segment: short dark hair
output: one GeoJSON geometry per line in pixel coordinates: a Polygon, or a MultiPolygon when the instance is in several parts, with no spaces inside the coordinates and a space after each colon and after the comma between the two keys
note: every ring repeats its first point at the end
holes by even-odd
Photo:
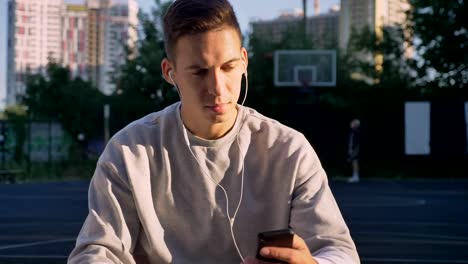
{"type": "Polygon", "coordinates": [[[179,38],[186,35],[190,35],[207,32],[208,31],[217,29],[225,26],[233,28],[238,34],[242,44],[242,36],[239,24],[234,11],[228,0],[175,0],[170,6],[164,16],[163,23],[164,37],[164,41],[166,53],[169,59],[175,59],[174,48],[179,38]]]}

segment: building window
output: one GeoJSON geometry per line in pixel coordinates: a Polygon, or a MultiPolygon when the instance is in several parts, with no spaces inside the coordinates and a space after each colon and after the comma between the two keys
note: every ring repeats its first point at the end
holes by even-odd
{"type": "Polygon", "coordinates": [[[25,32],[24,27],[16,27],[16,32],[20,35],[24,35],[25,32]]]}

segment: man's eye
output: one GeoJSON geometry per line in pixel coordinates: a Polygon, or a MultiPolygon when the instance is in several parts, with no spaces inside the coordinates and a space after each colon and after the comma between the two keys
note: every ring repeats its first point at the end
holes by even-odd
{"type": "Polygon", "coordinates": [[[232,65],[227,65],[225,66],[224,67],[223,65],[222,70],[228,72],[234,69],[235,67],[232,65]]]}
{"type": "Polygon", "coordinates": [[[198,76],[202,76],[206,74],[207,72],[208,71],[204,69],[200,69],[200,70],[195,71],[194,70],[193,75],[198,76]]]}

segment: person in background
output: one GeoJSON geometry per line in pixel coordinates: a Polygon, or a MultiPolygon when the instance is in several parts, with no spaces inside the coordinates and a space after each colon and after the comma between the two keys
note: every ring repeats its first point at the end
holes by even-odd
{"type": "Polygon", "coordinates": [[[351,183],[355,183],[360,181],[359,168],[359,164],[360,142],[360,119],[353,119],[350,123],[350,131],[348,143],[348,156],[347,160],[351,163],[352,171],[352,176],[347,181],[351,183]]]}

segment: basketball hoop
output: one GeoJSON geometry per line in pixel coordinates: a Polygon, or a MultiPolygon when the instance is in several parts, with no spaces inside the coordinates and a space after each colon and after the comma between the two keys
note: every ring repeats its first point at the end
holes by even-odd
{"type": "Polygon", "coordinates": [[[277,50],[274,54],[274,80],[275,86],[292,87],[310,87],[314,86],[325,87],[332,87],[336,86],[336,50],[277,50]]]}

